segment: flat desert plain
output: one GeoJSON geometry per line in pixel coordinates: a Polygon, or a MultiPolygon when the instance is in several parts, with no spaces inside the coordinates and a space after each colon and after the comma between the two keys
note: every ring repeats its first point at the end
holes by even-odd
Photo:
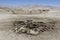
{"type": "Polygon", "coordinates": [[[31,8],[25,7],[27,8],[22,7],[24,8],[15,8],[17,9],[11,8],[0,8],[0,40],[60,40],[60,8],[59,8],[51,7],[53,8],[49,7],[41,7],[43,8],[39,7],[35,7],[31,8]],[[49,21],[53,20],[53,22],[54,20],[56,24],[55,25],[55,29],[51,31],[47,31],[40,34],[36,36],[29,35],[23,34],[18,34],[12,31],[13,26],[13,22],[16,21],[22,20],[26,20],[27,19],[32,19],[37,20],[35,19],[45,21],[49,21]],[[50,19],[51,19],[51,20],[50,20],[50,19]]]}

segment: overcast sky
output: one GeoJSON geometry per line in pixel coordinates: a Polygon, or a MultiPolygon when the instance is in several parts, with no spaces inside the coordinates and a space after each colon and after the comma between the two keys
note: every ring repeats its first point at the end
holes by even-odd
{"type": "Polygon", "coordinates": [[[55,6],[60,6],[60,0],[0,0],[0,5],[12,6],[16,6],[25,5],[42,5],[55,6]]]}

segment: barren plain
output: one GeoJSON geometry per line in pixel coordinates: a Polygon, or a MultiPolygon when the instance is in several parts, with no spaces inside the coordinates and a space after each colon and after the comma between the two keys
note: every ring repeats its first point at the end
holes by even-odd
{"type": "Polygon", "coordinates": [[[29,7],[15,8],[7,8],[1,7],[0,10],[0,40],[60,40],[60,8],[52,7],[29,7]],[[47,21],[51,21],[51,20],[55,21],[56,25],[55,23],[55,29],[52,31],[48,31],[44,32],[37,36],[34,36],[22,34],[16,34],[16,33],[12,31],[13,26],[13,22],[16,21],[22,20],[26,20],[27,19],[32,19],[37,20],[41,20],[46,22],[47,21]]]}

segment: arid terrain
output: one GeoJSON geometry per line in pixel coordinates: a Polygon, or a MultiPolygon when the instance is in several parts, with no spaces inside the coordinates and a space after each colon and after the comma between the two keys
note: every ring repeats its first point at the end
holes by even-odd
{"type": "Polygon", "coordinates": [[[60,8],[55,7],[51,7],[37,6],[38,7],[33,6],[31,7],[24,7],[14,8],[0,7],[0,40],[60,40],[60,8]],[[48,31],[44,32],[39,35],[35,36],[22,34],[18,34],[14,32],[13,32],[12,28],[13,30],[13,23],[14,21],[27,20],[27,19],[31,20],[29,19],[37,20],[41,20],[45,22],[49,21],[53,21],[51,20],[55,21],[56,25],[55,23],[55,27],[54,30],[50,31],[48,31]]]}

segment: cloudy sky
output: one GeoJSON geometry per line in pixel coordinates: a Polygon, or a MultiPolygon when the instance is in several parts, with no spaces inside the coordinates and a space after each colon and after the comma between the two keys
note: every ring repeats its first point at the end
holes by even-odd
{"type": "Polygon", "coordinates": [[[0,0],[0,5],[11,6],[15,6],[28,5],[42,5],[55,6],[60,6],[60,0],[0,0]]]}

